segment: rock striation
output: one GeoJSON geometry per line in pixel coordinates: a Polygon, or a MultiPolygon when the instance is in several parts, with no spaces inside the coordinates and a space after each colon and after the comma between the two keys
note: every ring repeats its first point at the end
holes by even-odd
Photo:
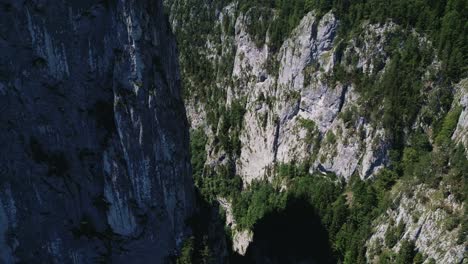
{"type": "Polygon", "coordinates": [[[367,242],[368,249],[367,256],[369,263],[379,263],[378,253],[387,250],[398,252],[403,240],[411,240],[415,242],[415,247],[426,257],[428,263],[431,259],[437,263],[463,263],[465,247],[459,236],[461,226],[452,222],[457,215],[463,215],[464,209],[464,204],[460,203],[451,195],[444,197],[443,193],[423,185],[416,186],[412,198],[405,195],[398,195],[395,203],[398,207],[388,210],[376,221],[378,224],[374,228],[373,234],[367,242]],[[395,245],[388,245],[388,241],[387,237],[396,232],[394,228],[399,225],[402,226],[401,234],[398,235],[395,245]]]}
{"type": "Polygon", "coordinates": [[[168,262],[171,255],[175,254],[189,230],[184,222],[194,209],[194,197],[188,148],[189,142],[188,125],[180,92],[180,79],[175,42],[163,12],[162,1],[25,1],[6,0],[0,4],[0,103],[1,107],[0,124],[0,263],[89,263],[104,262],[129,263],[168,262]]]}

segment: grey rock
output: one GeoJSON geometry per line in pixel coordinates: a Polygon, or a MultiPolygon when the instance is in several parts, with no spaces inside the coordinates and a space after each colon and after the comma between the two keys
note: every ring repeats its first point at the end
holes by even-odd
{"type": "Polygon", "coordinates": [[[459,118],[458,122],[457,127],[452,137],[455,142],[460,143],[465,147],[465,151],[468,158],[468,79],[462,79],[457,85],[457,94],[458,100],[455,100],[461,109],[462,111],[459,118]]]}
{"type": "Polygon", "coordinates": [[[462,215],[465,205],[455,200],[452,194],[445,198],[439,190],[435,190],[423,185],[412,186],[412,193],[411,197],[404,195],[398,195],[394,202],[394,208],[390,209],[376,220],[373,228],[374,232],[367,242],[368,249],[366,253],[369,263],[379,263],[378,258],[372,253],[386,249],[390,250],[397,253],[403,240],[414,240],[418,251],[439,263],[463,263],[465,248],[464,243],[457,243],[458,237],[462,227],[459,223],[450,230],[446,227],[450,220],[457,215],[462,215]],[[402,223],[405,227],[402,236],[393,248],[389,248],[384,242],[386,232],[392,232],[391,227],[392,222],[395,224],[402,223]]]}
{"type": "Polygon", "coordinates": [[[0,74],[0,127],[0,165],[0,263],[95,263],[99,261],[121,263],[163,263],[180,248],[181,242],[189,232],[184,220],[193,212],[194,200],[188,149],[188,125],[180,92],[180,80],[175,42],[163,14],[161,1],[35,1],[22,2],[7,0],[0,10],[1,39],[0,74]]]}

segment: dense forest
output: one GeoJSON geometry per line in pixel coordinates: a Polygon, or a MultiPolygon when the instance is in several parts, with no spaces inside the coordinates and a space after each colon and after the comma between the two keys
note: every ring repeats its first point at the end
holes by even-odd
{"type": "MultiPolygon", "coordinates": [[[[272,47],[278,48],[282,41],[298,23],[307,12],[314,11],[323,14],[332,10],[341,20],[340,34],[343,39],[350,35],[364,20],[374,23],[381,23],[390,20],[405,27],[410,28],[422,33],[426,33],[436,45],[438,54],[444,62],[444,72],[447,78],[453,80],[460,78],[462,74],[466,74],[467,56],[467,19],[465,15],[468,11],[467,3],[463,0],[450,0],[446,1],[400,0],[384,1],[380,0],[360,1],[338,0],[299,0],[295,1],[279,0],[263,0],[259,1],[240,1],[241,10],[247,10],[253,7],[259,7],[253,10],[261,10],[269,6],[278,12],[277,17],[268,16],[272,19],[264,24],[270,27],[272,47]]],[[[265,35],[260,32],[268,28],[260,25],[255,25],[251,27],[253,35],[265,35]]]]}

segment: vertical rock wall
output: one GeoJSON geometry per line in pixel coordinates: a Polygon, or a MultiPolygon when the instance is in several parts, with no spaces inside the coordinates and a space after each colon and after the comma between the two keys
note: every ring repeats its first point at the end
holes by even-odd
{"type": "Polygon", "coordinates": [[[180,93],[180,80],[174,39],[164,16],[161,1],[90,1],[49,1],[45,0],[23,1],[5,0],[0,5],[0,218],[0,263],[11,263],[18,261],[29,263],[93,263],[103,261],[144,263],[150,260],[156,263],[163,263],[173,254],[188,232],[185,223],[193,208],[193,193],[188,148],[189,136],[184,106],[180,93]]]}

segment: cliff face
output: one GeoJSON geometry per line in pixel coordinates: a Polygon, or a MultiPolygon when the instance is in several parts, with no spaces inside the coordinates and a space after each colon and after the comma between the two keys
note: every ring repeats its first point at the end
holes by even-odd
{"type": "MultiPolygon", "coordinates": [[[[330,12],[319,18],[314,12],[308,13],[275,53],[268,44],[257,45],[254,37],[248,33],[250,20],[255,19],[249,12],[236,16],[235,5],[232,4],[219,11],[219,17],[216,22],[220,30],[218,35],[208,35],[206,47],[199,56],[206,56],[207,67],[213,67],[216,77],[211,88],[226,96],[224,101],[220,99],[217,104],[225,103],[224,107],[229,110],[233,108],[233,104],[240,102],[245,110],[240,120],[241,126],[234,134],[238,137],[240,149],[235,159],[236,171],[245,183],[272,177],[275,164],[295,162],[311,162],[311,172],[332,172],[347,180],[355,173],[363,179],[369,178],[388,163],[389,140],[379,121],[373,122],[355,110],[364,107],[354,83],[333,80],[337,67],[356,68],[370,75],[379,57],[386,57],[383,48],[387,35],[397,30],[395,25],[367,25],[362,28],[363,34],[346,43],[342,43],[347,49],[339,50],[337,46],[342,40],[336,40],[340,21],[330,12]],[[225,31],[221,25],[230,23],[234,25],[233,35],[225,31]],[[226,64],[232,64],[232,72],[222,71],[226,64]],[[349,112],[352,116],[348,120],[342,117],[349,112]],[[357,42],[368,42],[362,47],[358,46],[357,42]],[[352,57],[358,57],[359,61],[351,63],[352,57]],[[337,62],[337,56],[342,56],[341,62],[337,62]]],[[[186,101],[192,128],[212,128],[206,132],[214,137],[219,137],[226,119],[222,117],[210,124],[207,109],[211,112],[212,106],[200,100],[201,95],[191,90],[191,95],[186,101]]],[[[225,161],[227,151],[223,148],[219,151],[217,139],[208,145],[209,161],[213,164],[225,161]]],[[[188,89],[200,89],[193,80],[189,80],[188,89]]],[[[182,31],[184,26],[174,26],[175,31],[182,31]]]]}
{"type": "Polygon", "coordinates": [[[189,136],[184,106],[180,93],[180,82],[175,42],[163,14],[162,1],[22,1],[2,1],[0,9],[0,102],[1,108],[0,131],[0,263],[26,262],[77,263],[116,262],[152,262],[163,263],[178,248],[188,231],[184,222],[193,210],[193,186],[188,148],[189,136]]]}
{"type": "MultiPolygon", "coordinates": [[[[353,84],[329,81],[336,63],[335,39],[339,22],[331,12],[319,19],[312,13],[308,13],[281,46],[275,59],[279,64],[277,73],[267,74],[267,65],[269,57],[276,55],[267,52],[267,45],[260,53],[248,36],[242,36],[244,26],[242,16],[236,24],[236,32],[241,32],[236,38],[237,49],[234,65],[233,78],[250,80],[245,86],[235,88],[247,97],[245,124],[241,137],[242,147],[239,163],[239,173],[247,183],[265,176],[274,163],[287,163],[295,161],[307,161],[312,163],[311,171],[332,172],[348,180],[355,173],[363,178],[369,177],[385,164],[387,157],[384,131],[358,115],[356,123],[346,126],[339,114],[357,105],[358,94],[354,90],[353,84]],[[275,103],[269,104],[259,99],[262,95],[275,103]],[[362,133],[363,137],[355,131],[362,133]]],[[[372,62],[363,61],[362,66],[372,66],[372,62]]],[[[359,56],[365,60],[365,51],[360,51],[359,56]]],[[[349,49],[355,48],[352,42],[349,49]]]]}

